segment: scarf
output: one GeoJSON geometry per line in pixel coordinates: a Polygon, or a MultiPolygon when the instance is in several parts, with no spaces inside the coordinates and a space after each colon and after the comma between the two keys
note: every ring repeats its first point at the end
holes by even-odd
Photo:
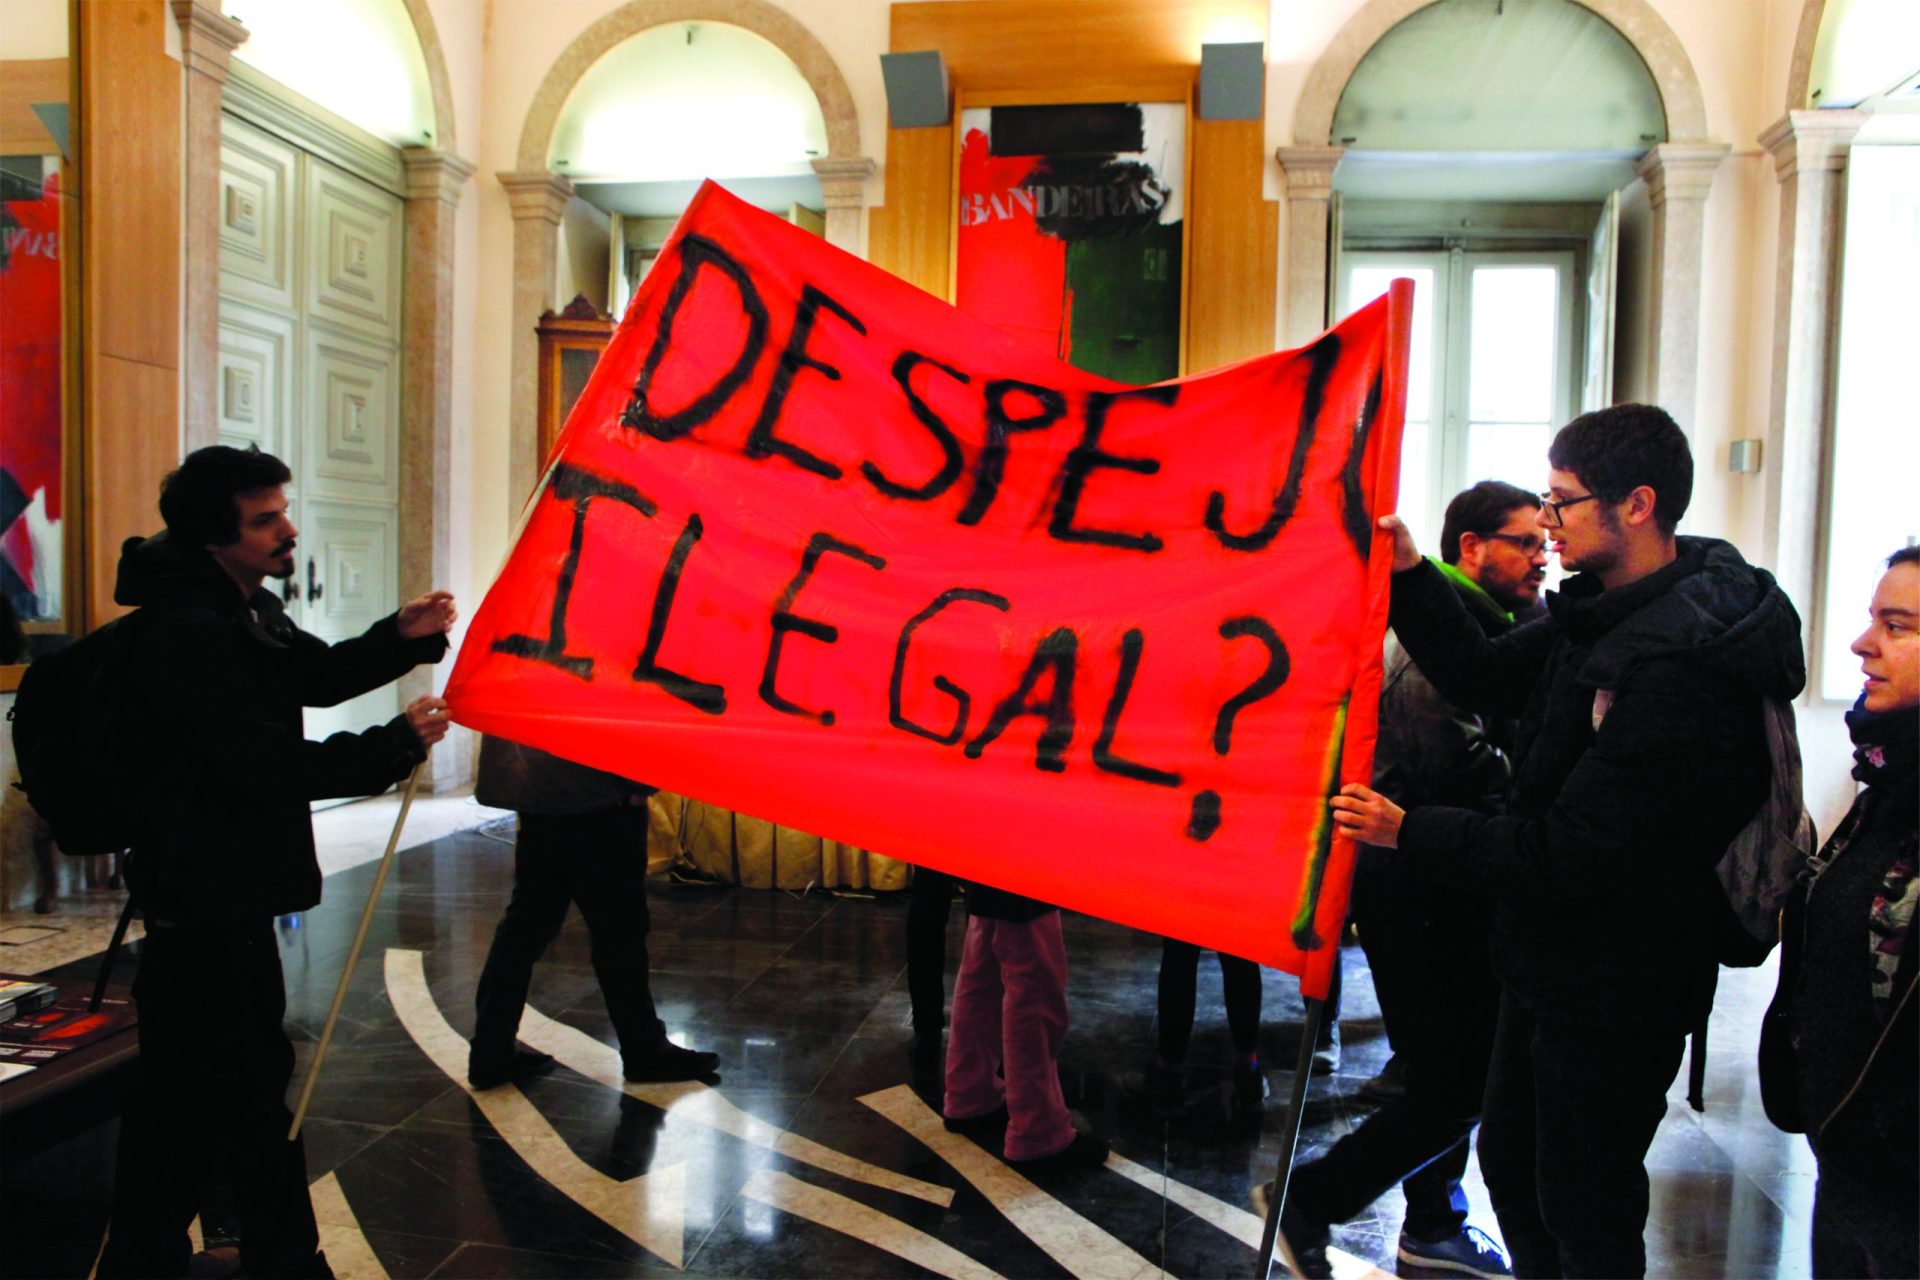
{"type": "MultiPolygon", "coordinates": [[[[1863,697],[1844,717],[1855,746],[1852,775],[1871,789],[1885,787],[1890,795],[1895,788],[1912,789],[1920,772],[1920,713],[1911,708],[1876,714],[1865,710],[1863,697]]],[[[1920,876],[1916,875],[1916,849],[1911,843],[1894,860],[1875,893],[1869,912],[1868,940],[1874,967],[1871,982],[1875,1009],[1883,1018],[1887,1016],[1894,991],[1893,982],[1920,897],[1920,876]]]]}

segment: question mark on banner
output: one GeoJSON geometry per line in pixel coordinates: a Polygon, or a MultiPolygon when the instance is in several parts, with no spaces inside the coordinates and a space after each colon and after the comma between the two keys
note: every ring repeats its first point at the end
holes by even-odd
{"type": "MultiPolygon", "coordinates": [[[[1258,616],[1248,615],[1226,619],[1219,627],[1219,635],[1228,640],[1251,636],[1259,640],[1268,650],[1268,665],[1257,678],[1223,704],[1217,715],[1213,735],[1213,747],[1216,755],[1224,757],[1229,753],[1233,728],[1237,715],[1247,707],[1277,692],[1285,683],[1290,673],[1290,658],[1286,646],[1270,624],[1258,616]]],[[[1220,825],[1220,796],[1213,790],[1202,790],[1193,796],[1187,834],[1196,841],[1207,841],[1220,825]]]]}

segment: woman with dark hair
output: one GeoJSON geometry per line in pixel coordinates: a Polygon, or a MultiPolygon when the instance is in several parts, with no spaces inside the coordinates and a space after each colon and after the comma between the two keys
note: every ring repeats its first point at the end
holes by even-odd
{"type": "Polygon", "coordinates": [[[1819,1166],[1811,1234],[1814,1276],[1920,1276],[1920,1033],[1916,1030],[1914,915],[1920,896],[1915,823],[1920,807],[1920,547],[1894,553],[1872,599],[1870,626],[1851,644],[1866,677],[1863,692],[1846,719],[1855,746],[1853,776],[1865,785],[1785,909],[1781,980],[1761,1041],[1761,1080],[1768,1115],[1781,1129],[1807,1133],[1819,1166]]]}

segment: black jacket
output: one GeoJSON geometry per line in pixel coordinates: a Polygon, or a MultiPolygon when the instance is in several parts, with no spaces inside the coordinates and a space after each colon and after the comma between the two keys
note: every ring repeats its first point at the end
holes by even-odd
{"type": "Polygon", "coordinates": [[[320,900],[320,878],[309,817],[310,800],[375,793],[404,777],[425,753],[403,716],[359,734],[338,733],[319,743],[304,739],[302,706],[332,706],[389,682],[421,662],[438,661],[448,646],[443,634],[407,641],[391,615],[357,638],[330,646],[293,626],[276,596],[263,590],[244,601],[234,583],[205,552],[182,550],[164,535],[126,541],[118,570],[115,601],[136,607],[123,725],[140,827],[129,863],[129,878],[148,918],[189,924],[246,921],[309,908],[320,900]]]}
{"type": "Polygon", "coordinates": [[[1715,927],[1725,909],[1713,866],[1768,793],[1771,769],[1762,724],[1761,695],[1796,696],[1805,682],[1798,616],[1772,578],[1723,541],[1682,537],[1675,562],[1626,587],[1608,591],[1586,574],[1549,596],[1549,616],[1489,640],[1438,572],[1426,564],[1394,576],[1391,623],[1419,666],[1452,703],[1489,714],[1519,716],[1508,814],[1497,816],[1440,806],[1410,810],[1401,833],[1401,858],[1435,860],[1489,893],[1496,905],[1492,955],[1503,983],[1534,1016],[1647,1033],[1688,1030],[1706,1016],[1716,982],[1715,927]]]}
{"type": "Polygon", "coordinates": [[[1834,1163],[1862,1182],[1912,1188],[1920,1178],[1915,1162],[1920,1148],[1920,1015],[1910,997],[1920,966],[1919,928],[1909,928],[1895,969],[1888,1009],[1876,1012],[1871,995],[1868,914],[1874,896],[1894,861],[1915,851],[1920,782],[1910,771],[1904,778],[1866,788],[1820,857],[1831,864],[1789,908],[1776,1009],[1785,1008],[1792,1061],[1789,1083],[1797,1094],[1799,1117],[1822,1164],[1834,1163]],[[1844,852],[1833,848],[1845,832],[1844,852]]]}

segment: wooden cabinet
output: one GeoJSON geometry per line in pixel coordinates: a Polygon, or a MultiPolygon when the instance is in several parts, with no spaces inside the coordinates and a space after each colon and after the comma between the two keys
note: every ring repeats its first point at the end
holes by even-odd
{"type": "Polygon", "coordinates": [[[586,386],[590,376],[615,329],[615,320],[599,311],[582,295],[578,295],[560,313],[547,312],[539,322],[538,443],[542,468],[548,460],[569,412],[586,386]]]}

